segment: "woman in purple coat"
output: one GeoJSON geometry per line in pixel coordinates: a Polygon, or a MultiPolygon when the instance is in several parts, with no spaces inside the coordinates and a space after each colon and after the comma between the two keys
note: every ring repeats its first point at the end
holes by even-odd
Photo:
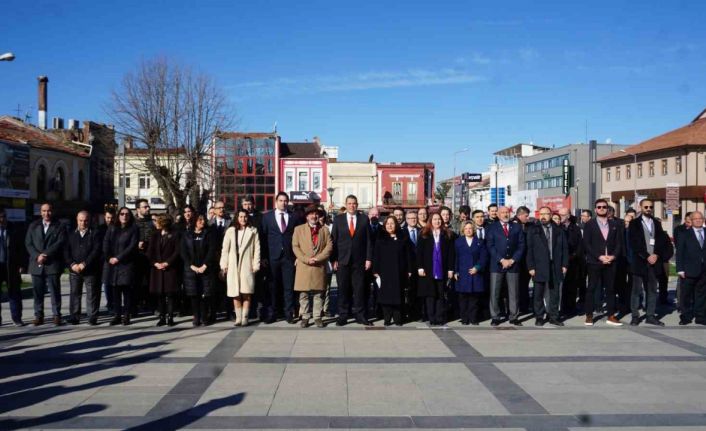
{"type": "Polygon", "coordinates": [[[462,235],[455,240],[455,289],[458,294],[459,308],[462,325],[478,325],[478,304],[482,294],[485,290],[484,273],[487,269],[488,255],[484,242],[475,236],[475,224],[471,221],[467,221],[462,228],[462,235]]]}

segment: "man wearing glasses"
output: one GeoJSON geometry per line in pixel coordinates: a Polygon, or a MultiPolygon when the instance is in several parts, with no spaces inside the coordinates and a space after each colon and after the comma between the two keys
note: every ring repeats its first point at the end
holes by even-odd
{"type": "Polygon", "coordinates": [[[639,315],[640,297],[644,288],[646,308],[646,323],[658,326],[664,326],[663,322],[659,321],[655,316],[658,291],[658,279],[664,272],[663,262],[669,261],[673,254],[673,249],[668,237],[663,230],[659,220],[654,219],[653,214],[654,203],[649,199],[643,199],[640,203],[641,215],[631,221],[628,230],[628,237],[633,256],[631,266],[633,277],[633,282],[631,294],[631,309],[632,315],[631,326],[637,326],[640,321],[639,315]]]}
{"type": "MultiPolygon", "coordinates": [[[[214,217],[210,221],[211,228],[215,233],[214,247],[216,247],[214,260],[219,263],[221,256],[223,242],[226,231],[231,224],[231,220],[225,213],[225,206],[224,202],[219,200],[215,202],[212,208],[214,213],[214,217]]],[[[219,295],[222,296],[227,317],[230,320],[235,320],[235,314],[233,306],[233,301],[225,295],[226,291],[226,286],[225,281],[218,278],[217,282],[219,295]]],[[[209,318],[208,324],[212,324],[214,321],[214,315],[209,318]]]]}
{"type": "Polygon", "coordinates": [[[608,202],[604,199],[598,199],[595,203],[596,217],[585,223],[583,241],[588,271],[589,281],[585,299],[585,326],[593,326],[593,313],[602,309],[601,293],[605,290],[607,313],[606,323],[611,326],[622,326],[621,322],[616,318],[615,313],[616,300],[614,287],[616,267],[619,258],[623,252],[624,228],[623,223],[614,219],[608,219],[608,202]]]}

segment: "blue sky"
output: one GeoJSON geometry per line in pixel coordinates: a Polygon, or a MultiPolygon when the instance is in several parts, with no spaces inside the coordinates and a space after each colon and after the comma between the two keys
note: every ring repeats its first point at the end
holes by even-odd
{"type": "Polygon", "coordinates": [[[3,24],[0,28],[0,52],[13,51],[18,58],[12,63],[0,63],[0,114],[13,114],[18,105],[30,110],[36,122],[36,76],[49,75],[49,116],[111,122],[105,108],[112,89],[118,87],[122,76],[142,60],[164,55],[213,75],[226,91],[237,112],[241,131],[270,131],[275,121],[284,141],[300,141],[318,135],[326,145],[339,145],[342,160],[365,160],[372,152],[378,161],[434,161],[440,178],[452,174],[452,152],[467,147],[472,150],[458,160],[457,171],[485,171],[494,150],[522,142],[559,146],[584,140],[587,121],[589,138],[629,145],[685,124],[706,106],[703,75],[706,70],[706,4],[698,1],[584,2],[372,1],[368,2],[306,1],[140,1],[103,2],[89,1],[34,2],[7,0],[3,2],[3,24]]]}

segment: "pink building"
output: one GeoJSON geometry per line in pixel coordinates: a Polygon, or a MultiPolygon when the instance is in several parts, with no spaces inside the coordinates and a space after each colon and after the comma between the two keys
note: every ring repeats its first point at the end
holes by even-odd
{"type": "Polygon", "coordinates": [[[306,204],[324,202],[328,201],[327,184],[328,172],[327,168],[328,160],[316,137],[313,142],[297,143],[288,143],[282,142],[280,146],[279,159],[280,166],[279,173],[280,177],[279,182],[281,190],[289,194],[291,204],[306,204]]]}
{"type": "Polygon", "coordinates": [[[418,208],[432,204],[434,188],[434,164],[425,162],[413,163],[397,162],[393,163],[377,163],[377,187],[378,205],[383,210],[388,211],[397,206],[405,208],[418,208]]]}

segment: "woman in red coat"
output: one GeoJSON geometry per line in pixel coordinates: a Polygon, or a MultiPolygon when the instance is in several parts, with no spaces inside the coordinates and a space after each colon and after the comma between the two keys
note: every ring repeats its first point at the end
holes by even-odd
{"type": "Polygon", "coordinates": [[[155,224],[157,231],[150,242],[147,254],[151,265],[150,281],[149,288],[151,294],[157,296],[159,316],[157,326],[162,326],[166,324],[173,327],[174,323],[173,317],[174,295],[178,292],[179,282],[179,272],[181,268],[179,264],[180,254],[180,241],[178,233],[172,230],[172,219],[166,215],[159,215],[155,224]]]}

